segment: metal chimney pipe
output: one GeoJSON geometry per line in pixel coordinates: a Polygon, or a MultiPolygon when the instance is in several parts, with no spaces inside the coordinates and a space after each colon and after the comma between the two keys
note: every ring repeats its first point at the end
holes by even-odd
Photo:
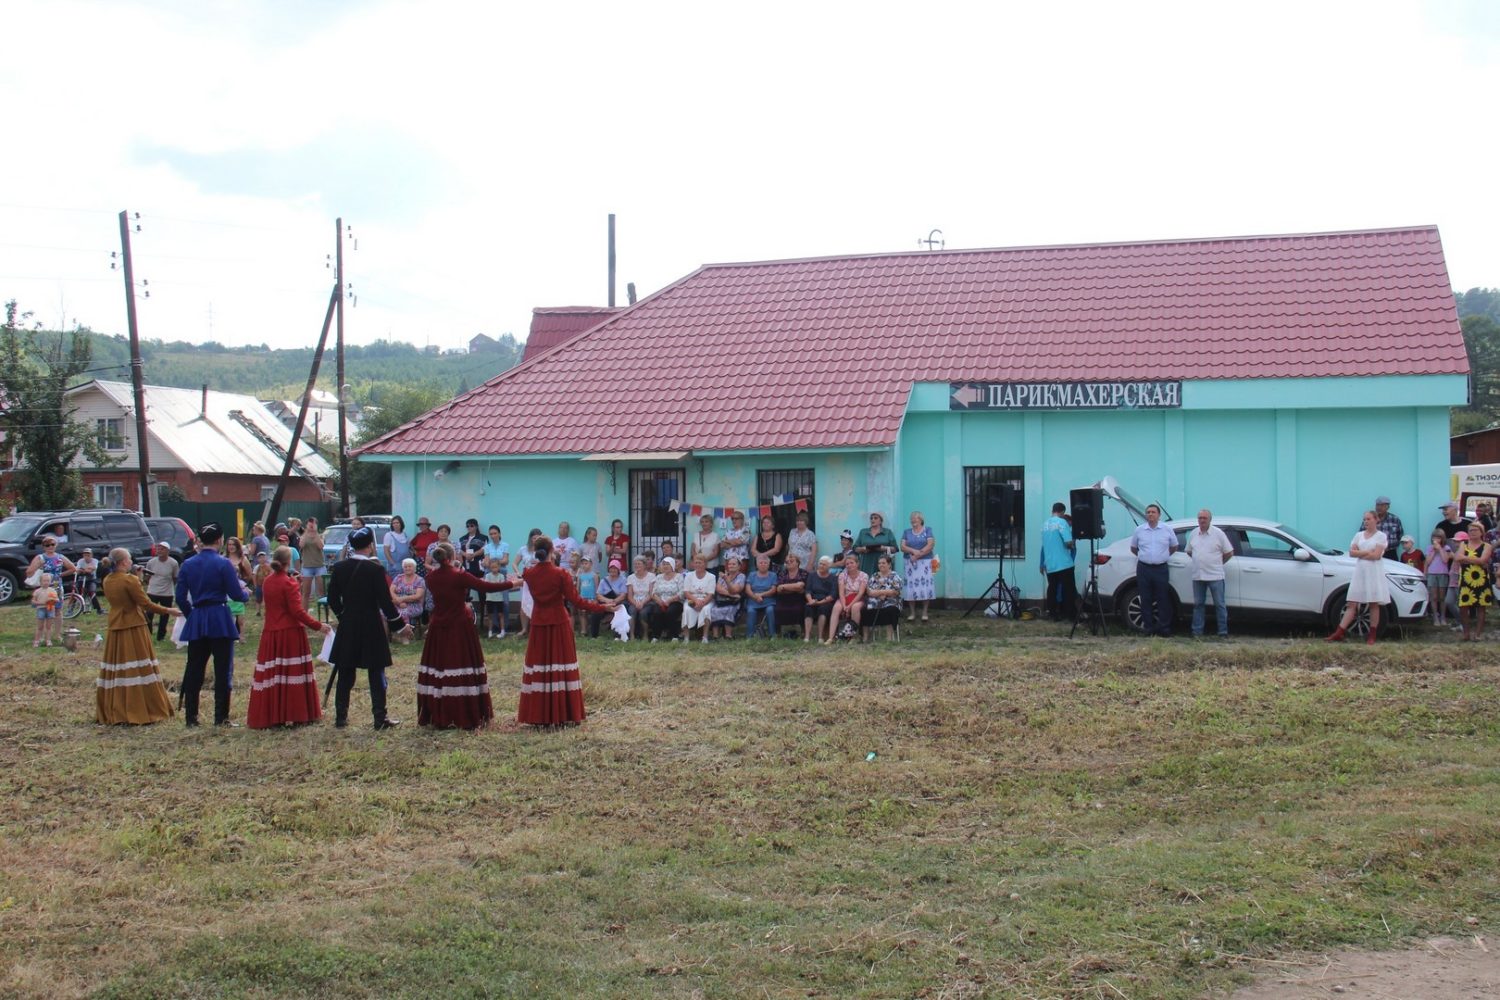
{"type": "Polygon", "coordinates": [[[203,383],[201,393],[200,415],[206,419],[207,413],[207,399],[209,387],[207,383],[203,383]]]}

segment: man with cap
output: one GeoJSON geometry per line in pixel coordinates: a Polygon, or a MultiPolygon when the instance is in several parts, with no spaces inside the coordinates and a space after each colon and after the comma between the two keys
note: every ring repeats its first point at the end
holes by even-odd
{"type": "Polygon", "coordinates": [[[1450,500],[1440,506],[1445,517],[1436,524],[1433,531],[1443,533],[1448,541],[1452,541],[1457,533],[1466,529],[1466,524],[1461,518],[1458,504],[1454,501],[1450,500]]]}
{"type": "Polygon", "coordinates": [[[233,564],[220,553],[224,530],[216,523],[208,523],[198,529],[198,552],[183,561],[178,571],[175,598],[185,618],[181,637],[187,644],[187,662],[181,689],[186,726],[198,726],[199,698],[210,654],[214,663],[214,725],[230,725],[230,681],[235,643],[239,633],[227,603],[230,599],[246,603],[250,598],[241,585],[233,564]]]}
{"type": "MultiPolygon", "coordinates": [[[[1385,534],[1387,545],[1384,558],[1399,562],[1399,541],[1405,532],[1401,519],[1390,511],[1391,498],[1382,494],[1376,498],[1374,511],[1377,521],[1377,529],[1385,534]]],[[[1364,530],[1362,526],[1359,530],[1364,530]]]]}
{"type": "MultiPolygon", "coordinates": [[[[350,557],[335,564],[329,579],[327,599],[329,608],[339,619],[330,655],[337,683],[335,701],[335,724],[339,729],[347,726],[351,692],[359,669],[367,670],[375,729],[389,729],[399,724],[386,715],[386,670],[391,664],[388,623],[401,622],[401,617],[392,600],[384,567],[373,558],[375,538],[372,528],[362,526],[349,534],[350,557]]],[[[412,627],[408,623],[399,631],[409,635],[412,627]]]]}

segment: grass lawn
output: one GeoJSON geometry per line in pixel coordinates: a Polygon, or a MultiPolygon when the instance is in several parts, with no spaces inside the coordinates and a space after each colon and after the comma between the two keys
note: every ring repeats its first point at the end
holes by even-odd
{"type": "MultiPolygon", "coordinates": [[[[665,646],[581,644],[590,722],[570,732],[373,730],[357,688],[351,729],[186,731],[179,718],[145,729],[94,726],[94,651],[31,650],[28,610],[0,608],[0,994],[21,996],[1050,997],[1188,998],[1226,990],[1282,955],[1343,944],[1393,948],[1413,934],[1474,932],[1500,923],[1500,669],[1495,645],[1421,639],[1353,647],[1274,636],[1211,642],[1068,638],[1057,625],[940,618],[897,644],[819,649],[788,642],[665,646]]],[[[498,716],[513,718],[522,649],[515,640],[486,644],[498,716]]],[[[399,647],[390,683],[393,715],[412,720],[417,646],[399,647]]],[[[253,623],[236,678],[235,718],[243,720],[257,630],[253,623]]],[[[184,657],[164,644],[163,675],[175,684],[184,657]]]]}

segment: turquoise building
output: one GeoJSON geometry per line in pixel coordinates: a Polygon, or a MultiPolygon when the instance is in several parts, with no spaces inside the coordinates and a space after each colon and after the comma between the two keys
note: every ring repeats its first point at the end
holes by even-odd
{"type": "MultiPolygon", "coordinates": [[[[1002,552],[1025,597],[1039,597],[1038,534],[1053,502],[1108,475],[1181,518],[1200,508],[1279,520],[1341,548],[1380,493],[1419,538],[1437,519],[1448,490],[1448,410],[1468,399],[1467,361],[1437,230],[1417,229],[1126,244],[927,252],[708,266],[365,447],[359,460],[390,463],[395,512],[460,526],[468,516],[500,525],[513,545],[566,519],[576,534],[621,519],[637,546],[690,540],[696,512],[768,511],[784,530],[800,508],[811,516],[821,552],[837,550],[840,529],[860,530],[877,510],[899,536],[912,510],[922,511],[937,540],[939,597],[977,597],[994,581],[1002,552]]],[[[1129,532],[1129,517],[1106,507],[1107,540],[1129,532]]]]}

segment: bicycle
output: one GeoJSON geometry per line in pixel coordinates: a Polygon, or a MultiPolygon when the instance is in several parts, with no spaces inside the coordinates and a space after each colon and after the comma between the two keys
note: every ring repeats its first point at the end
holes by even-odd
{"type": "Polygon", "coordinates": [[[81,582],[82,574],[75,573],[69,587],[60,601],[62,618],[66,620],[72,620],[82,613],[90,604],[90,596],[81,589],[81,582]]]}

